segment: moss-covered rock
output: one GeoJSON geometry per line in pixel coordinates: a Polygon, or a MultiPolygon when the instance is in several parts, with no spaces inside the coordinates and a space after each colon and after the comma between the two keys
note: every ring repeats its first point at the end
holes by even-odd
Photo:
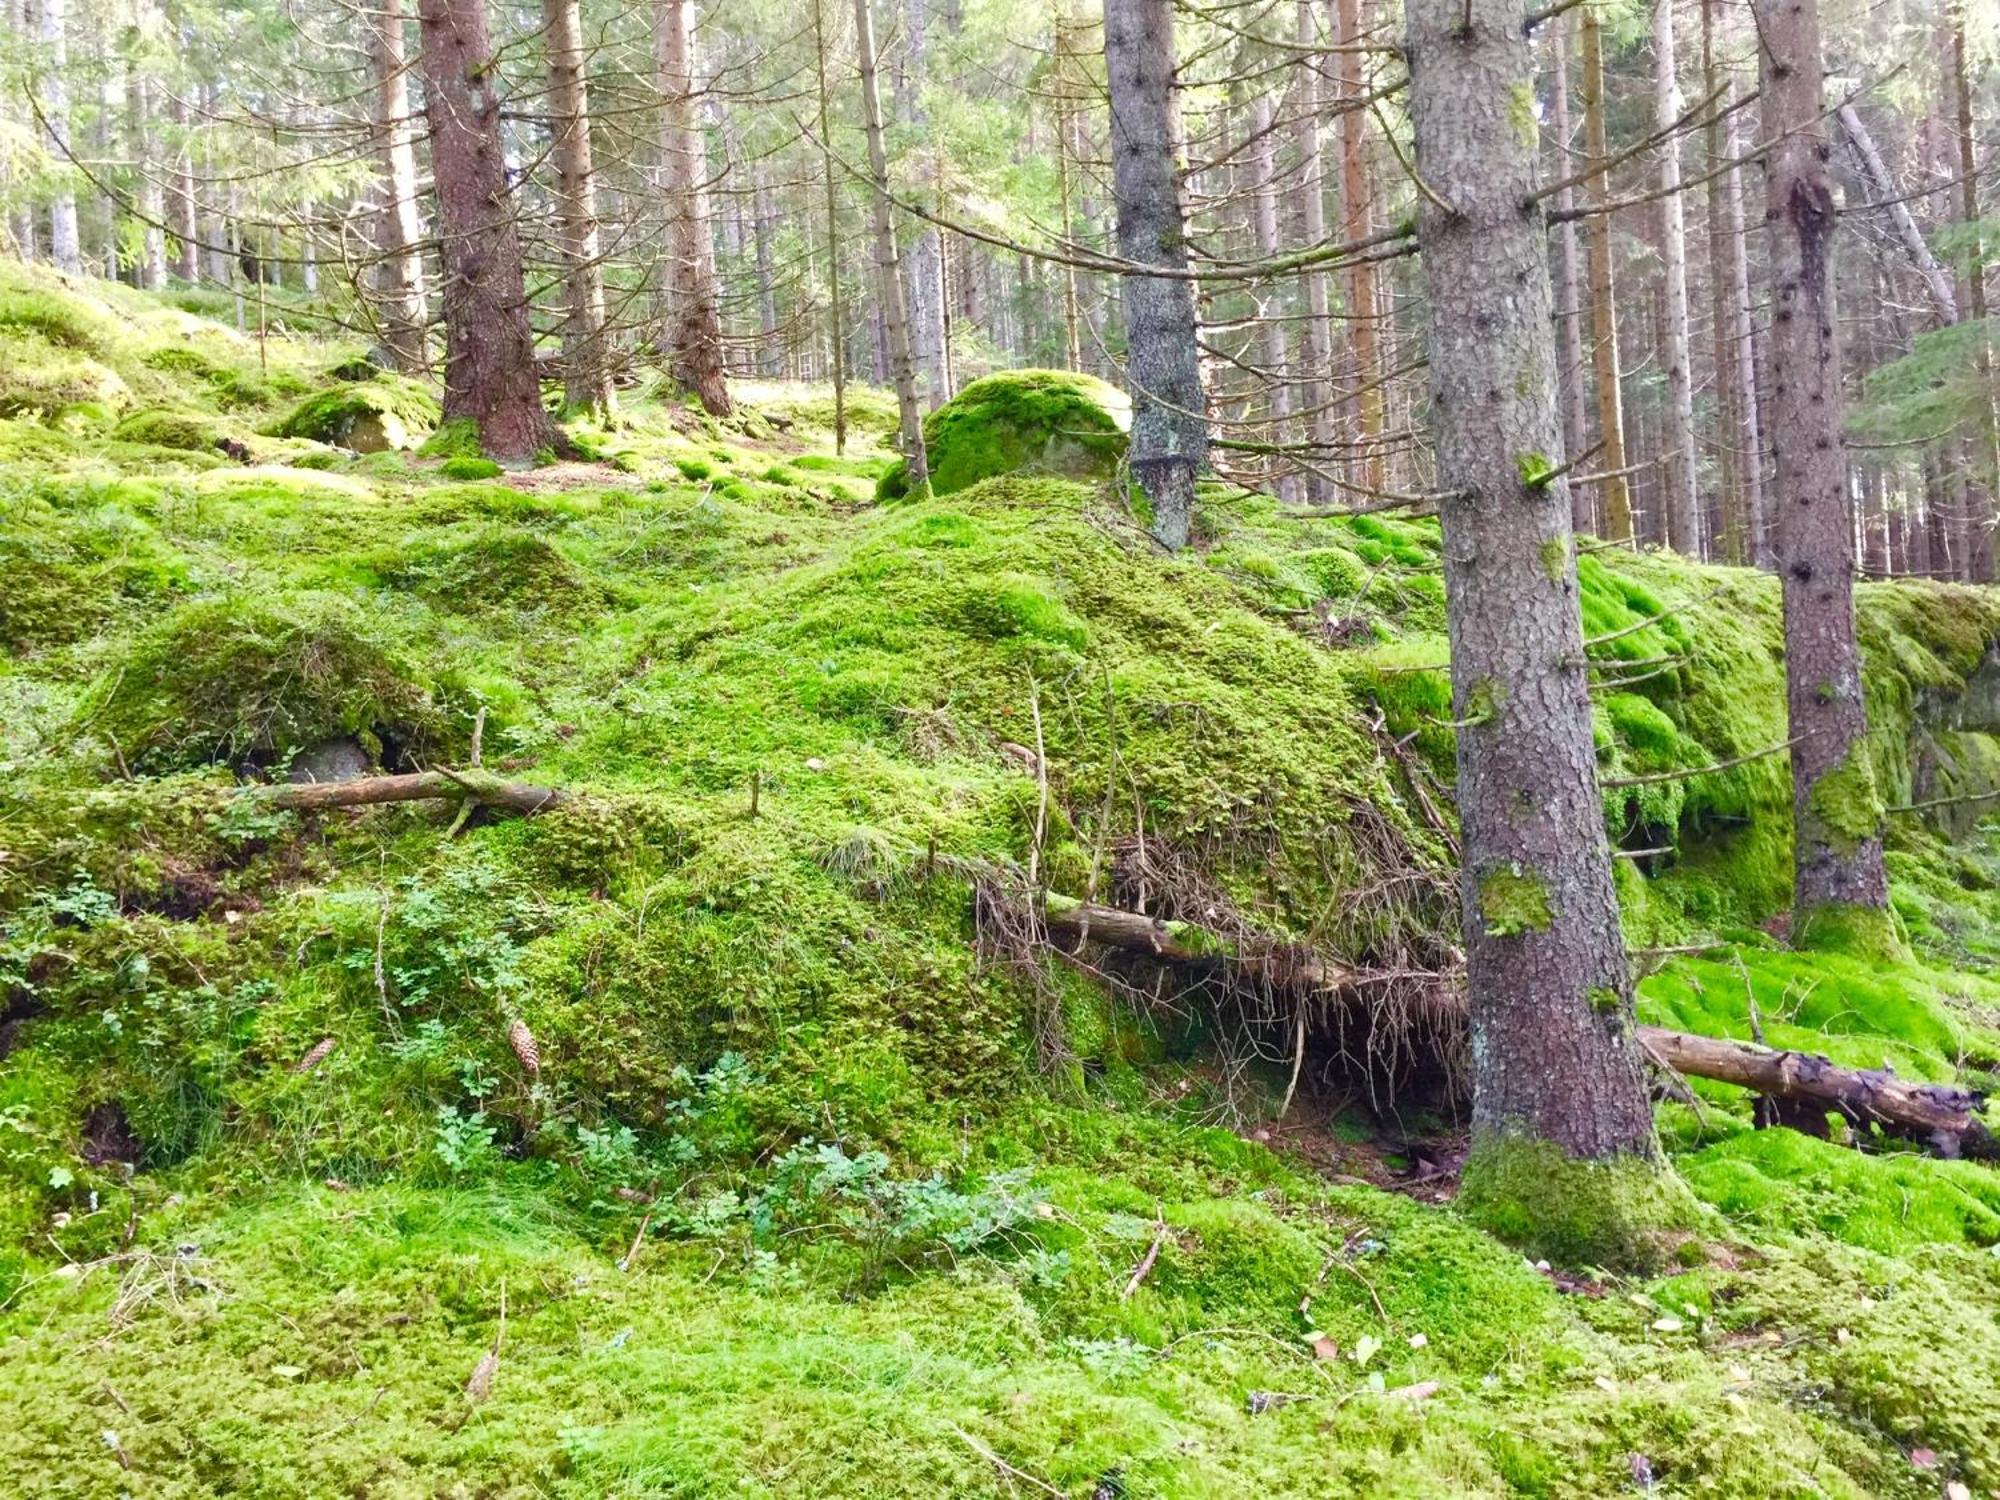
{"type": "Polygon", "coordinates": [[[333,737],[362,736],[405,756],[438,749],[445,738],[445,719],[427,688],[369,630],[359,611],[337,596],[302,594],[279,599],[225,598],[190,604],[175,610],[133,642],[128,656],[89,693],[76,717],[76,731],[108,743],[134,769],[165,771],[215,763],[268,762],[333,737]]]}
{"type": "Polygon", "coordinates": [[[116,440],[179,450],[198,451],[214,449],[222,435],[210,420],[189,413],[167,410],[149,409],[133,413],[118,423],[112,434],[116,440]]]}
{"type": "Polygon", "coordinates": [[[306,438],[366,454],[416,447],[439,422],[439,407],[429,392],[411,382],[384,372],[369,380],[355,382],[310,396],[271,429],[275,436],[306,438]]]}
{"type": "MultiPolygon", "coordinates": [[[[942,497],[987,478],[1020,471],[1043,472],[1081,480],[1109,478],[1125,453],[1130,403],[1114,388],[1092,376],[1052,370],[1019,370],[992,375],[972,383],[927,418],[924,425],[931,491],[942,497]]],[[[878,480],[877,498],[894,499],[905,493],[908,482],[899,463],[878,480]]]]}

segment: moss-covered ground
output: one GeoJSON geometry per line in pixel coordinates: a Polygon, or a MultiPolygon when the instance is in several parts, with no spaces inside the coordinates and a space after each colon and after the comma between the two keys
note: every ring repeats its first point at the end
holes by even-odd
{"type": "MultiPolygon", "coordinates": [[[[1254,493],[1207,491],[1190,553],[1164,560],[1108,490],[1040,475],[987,480],[946,496],[875,506],[890,412],[866,391],[846,454],[835,454],[825,391],[753,386],[733,427],[628,392],[618,428],[573,430],[591,460],[502,475],[449,448],[360,454],[284,430],[302,406],[371,378],[349,348],[231,328],[117,289],[85,296],[11,268],[0,280],[0,1090],[0,1488],[23,1495],[910,1496],[1938,1496],[1950,1482],[2000,1494],[2000,1180],[1990,1168],[1752,1128],[1746,1100],[1717,1086],[1661,1104],[1662,1136],[1702,1208],[1663,1280],[1534,1265],[1452,1208],[1380,1189],[1394,1162],[1327,1175],[1260,1120],[1285,1070],[1222,1066],[1211,1007],[1136,970],[1094,976],[1021,950],[974,916],[974,886],[1163,901],[1194,921],[1305,938],[1346,956],[1437,956],[1454,940],[1447,859],[1452,751],[1435,528],[1386,518],[1293,521],[1254,493]],[[477,735],[486,768],[576,794],[529,821],[423,803],[301,818],[231,792],[340,748],[389,770],[464,762],[477,735]]],[[[1898,815],[1891,843],[1898,913],[1918,958],[1892,967],[1784,946],[1789,783],[1774,756],[1714,775],[1608,792],[1633,943],[1713,950],[1648,961],[1647,1019],[1979,1083],[2000,1059],[2000,850],[1966,817],[1898,815]]],[[[1784,739],[1775,589],[1749,574],[1593,551],[1582,570],[1608,778],[1731,760],[1784,739]]],[[[1984,787],[1983,670],[2000,611],[1989,594],[1900,584],[1863,589],[1877,784],[1895,805],[1984,787]]],[[[1320,1089],[1306,1103],[1319,1135],[1396,1154],[1409,1134],[1449,1133],[1433,1097],[1373,1115],[1320,1089]]]]}

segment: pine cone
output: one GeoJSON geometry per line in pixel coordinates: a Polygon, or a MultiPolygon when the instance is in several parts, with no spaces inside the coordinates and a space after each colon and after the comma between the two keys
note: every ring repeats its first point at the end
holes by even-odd
{"type": "Polygon", "coordinates": [[[532,1077],[539,1075],[540,1067],[539,1049],[535,1039],[524,1021],[517,1018],[509,1023],[507,1035],[511,1047],[525,1072],[532,1077]]]}
{"type": "Polygon", "coordinates": [[[295,1073],[304,1074],[313,1071],[335,1048],[336,1042],[334,1037],[328,1035],[315,1044],[299,1061],[295,1066],[295,1073]]]}

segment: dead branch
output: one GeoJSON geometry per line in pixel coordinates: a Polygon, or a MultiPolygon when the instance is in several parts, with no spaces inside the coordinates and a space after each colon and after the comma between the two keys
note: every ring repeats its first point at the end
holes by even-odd
{"type": "Polygon", "coordinates": [[[290,783],[245,787],[238,793],[280,810],[312,811],[416,801],[464,798],[479,805],[506,808],[528,816],[560,804],[567,795],[563,790],[507,781],[477,768],[365,777],[346,781],[290,783]]]}

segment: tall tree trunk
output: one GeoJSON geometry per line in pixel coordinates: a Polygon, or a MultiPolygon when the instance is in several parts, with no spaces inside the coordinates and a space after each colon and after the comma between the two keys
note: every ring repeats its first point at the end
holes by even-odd
{"type": "MultiPolygon", "coordinates": [[[[1578,230],[1575,221],[1567,216],[1573,205],[1573,190],[1566,186],[1556,195],[1554,206],[1564,217],[1557,230],[1558,270],[1556,291],[1559,368],[1566,452],[1576,456],[1589,447],[1589,418],[1580,293],[1578,230]]],[[[1573,141],[1568,70],[1568,35],[1566,26],[1558,24],[1551,29],[1552,76],[1552,128],[1557,147],[1554,174],[1560,181],[1571,175],[1573,141]]],[[[1595,485],[1571,485],[1572,525],[1577,532],[1596,532],[1595,485]]]]}
{"type": "Polygon", "coordinates": [[[828,336],[834,404],[834,429],[836,454],[845,454],[847,432],[845,384],[847,371],[846,322],[841,275],[841,249],[838,215],[838,188],[829,130],[830,101],[827,79],[828,48],[824,12],[825,0],[813,0],[817,121],[821,153],[828,277],[828,336]]]}
{"type": "Polygon", "coordinates": [[[1873,780],[1853,611],[1854,535],[1842,441],[1842,391],[1831,268],[1831,241],[1837,222],[1822,101],[1823,65],[1816,0],[1757,0],[1766,158],[1767,224],[1772,256],[1772,438],[1777,460],[1778,560],[1782,583],[1795,814],[1795,942],[1837,937],[1884,945],[1893,938],[1882,855],[1883,808],[1873,780]]]}
{"type": "Polygon", "coordinates": [[[776,378],[782,367],[775,267],[772,241],[776,230],[777,214],[762,163],[755,168],[752,202],[752,228],[759,314],[759,337],[756,367],[761,377],[776,378]]]}
{"type": "Polygon", "coordinates": [[[606,313],[586,72],[587,55],[582,33],[578,0],[543,0],[549,75],[555,205],[565,284],[563,340],[565,403],[571,409],[608,417],[614,406],[605,327],[606,313]]]}
{"type": "MultiPolygon", "coordinates": [[[[1307,498],[1318,504],[1334,499],[1333,489],[1321,470],[1331,461],[1335,434],[1333,402],[1333,330],[1328,274],[1318,266],[1308,266],[1300,272],[1306,313],[1302,334],[1300,399],[1310,440],[1321,447],[1306,475],[1307,498]]],[[[1305,70],[1297,80],[1299,117],[1295,128],[1300,159],[1298,196],[1301,239],[1307,248],[1322,245],[1328,237],[1325,209],[1326,175],[1323,158],[1320,74],[1317,63],[1305,70]]],[[[1301,0],[1297,7],[1296,42],[1301,49],[1317,47],[1318,34],[1311,5],[1301,0]]]]}
{"type": "Polygon", "coordinates": [[[482,0],[418,0],[426,103],[441,240],[443,309],[446,333],[444,419],[472,423],[484,451],[496,459],[527,462],[541,449],[562,446],[561,433],[542,408],[514,202],[510,196],[500,130],[500,97],[492,90],[498,78],[482,0]]]}
{"type": "MultiPolygon", "coordinates": [[[[1738,433],[1739,423],[1732,337],[1730,228],[1725,198],[1725,172],[1709,178],[1706,197],[1710,315],[1710,348],[1715,404],[1713,427],[1718,470],[1719,512],[1715,550],[1725,562],[1741,566],[1750,560],[1738,433]]],[[[1726,111],[1734,93],[1733,71],[1726,78],[1719,76],[1715,56],[1717,0],[1702,0],[1702,63],[1704,95],[1722,100],[1705,125],[1704,143],[1708,171],[1716,174],[1725,155],[1723,122],[1717,111],[1726,111]]]]}
{"type": "MultiPolygon", "coordinates": [[[[2000,483],[2000,414],[1996,414],[1993,348],[1987,324],[1986,249],[1975,227],[1967,259],[1966,314],[1977,329],[1976,364],[1979,405],[1975,434],[1967,441],[1971,454],[1970,499],[1981,526],[1992,521],[1994,484],[2000,483]]],[[[1951,7],[1951,72],[1957,131],[1961,222],[1976,227],[1980,222],[1975,120],[1966,57],[1966,0],[1957,0],[1951,7]]],[[[1986,582],[2000,572],[2000,528],[1994,528],[1980,552],[1976,577],[1986,582]]]]}
{"type": "Polygon", "coordinates": [[[76,203],[68,166],[71,147],[68,91],[67,0],[39,0],[39,32],[46,69],[39,79],[41,104],[61,183],[50,204],[50,259],[57,269],[67,275],[82,275],[83,265],[76,203]]]}
{"type": "Polygon", "coordinates": [[[421,248],[423,236],[408,73],[403,0],[372,0],[366,11],[374,76],[375,147],[381,158],[384,200],[378,226],[380,329],[383,345],[399,369],[409,372],[425,368],[427,316],[421,248]]]}
{"type": "Polygon", "coordinates": [[[1924,285],[1940,327],[1956,323],[1960,317],[1950,272],[1939,262],[1926,243],[1910,209],[1908,200],[1894,181],[1858,111],[1850,104],[1841,104],[1836,117],[1853,150],[1871,195],[1882,204],[1889,217],[1898,241],[1924,285]]]}
{"type": "Polygon", "coordinates": [[[1515,1220],[1523,1193],[1550,1202],[1588,1179],[1564,1163],[1618,1160],[1651,1176],[1658,1158],[1597,779],[1570,514],[1562,466],[1545,217],[1533,199],[1536,139],[1520,129],[1517,100],[1533,87],[1521,0],[1408,0],[1410,91],[1417,173],[1431,191],[1419,206],[1419,236],[1430,317],[1428,344],[1455,713],[1473,1089],[1473,1146],[1464,1181],[1474,1209],[1515,1220]]]}
{"type": "Polygon", "coordinates": [[[709,214],[706,148],[695,105],[698,86],[694,32],[694,0],[658,0],[657,42],[662,114],[663,193],[665,197],[668,312],[667,349],[670,374],[684,388],[694,393],[711,416],[727,415],[733,409],[726,384],[718,286],[709,214]]]}
{"type": "Polygon", "coordinates": [[[1611,218],[1608,212],[1610,177],[1604,166],[1608,156],[1601,27],[1593,7],[1585,4],[1578,13],[1586,164],[1600,169],[1589,179],[1585,198],[1597,212],[1590,222],[1589,269],[1594,370],[1601,468],[1612,476],[1602,482],[1601,496],[1605,537],[1618,542],[1633,539],[1631,493],[1623,472],[1627,466],[1622,399],[1611,218]]]}
{"type": "MultiPolygon", "coordinates": [[[[1061,232],[1066,254],[1074,239],[1073,192],[1072,178],[1077,154],[1075,142],[1076,118],[1073,72],[1075,65],[1071,19],[1066,12],[1055,23],[1053,88],[1057,99],[1057,133],[1056,154],[1061,232]]],[[[1079,314],[1078,272],[1073,264],[1066,261],[1061,267],[1065,368],[1076,372],[1083,369],[1079,314]]]]}
{"type": "MultiPolygon", "coordinates": [[[[23,194],[17,182],[12,184],[14,201],[9,213],[8,228],[15,255],[24,262],[33,261],[39,253],[35,203],[23,194]]],[[[32,0],[7,0],[7,23],[9,32],[24,49],[37,41],[32,0]]]]}
{"type": "Polygon", "coordinates": [[[914,492],[928,483],[928,463],[911,347],[909,322],[892,218],[877,61],[870,0],[854,0],[859,64],[870,169],[873,182],[873,227],[878,277],[878,308],[882,339],[898,398],[900,449],[904,460],[907,488],[914,492]]]}
{"type": "MultiPolygon", "coordinates": [[[[1119,251],[1123,259],[1185,273],[1188,268],[1187,240],[1180,189],[1172,0],[1108,0],[1105,10],[1106,54],[1119,251]]],[[[1200,375],[1192,282],[1126,274],[1122,298],[1127,347],[1127,380],[1135,407],[1127,461],[1151,505],[1153,535],[1171,551],[1188,541],[1197,475],[1206,467],[1208,441],[1205,398],[1200,375]]]]}
{"type": "MultiPolygon", "coordinates": [[[[927,406],[933,411],[950,397],[942,240],[935,226],[921,225],[910,247],[905,267],[913,356],[927,406]]],[[[926,0],[903,0],[902,12],[904,45],[898,77],[897,103],[900,119],[914,140],[927,141],[928,123],[922,97],[928,74],[928,16],[926,0]]]]}
{"type": "Polygon", "coordinates": [[[176,130],[175,181],[171,209],[175,240],[175,274],[191,285],[198,281],[200,272],[199,231],[187,102],[182,88],[176,87],[170,95],[169,113],[176,130]]]}
{"type": "MultiPolygon", "coordinates": [[[[1346,48],[1334,57],[1341,158],[1341,241],[1357,241],[1372,231],[1372,196],[1367,157],[1366,113],[1357,105],[1363,96],[1361,0],[1336,0],[1336,45],[1346,48]]],[[[1360,443],[1358,473],[1362,484],[1377,491],[1385,486],[1384,455],[1381,445],[1384,422],[1384,401],[1379,376],[1377,270],[1375,262],[1364,255],[1351,259],[1347,273],[1350,376],[1357,388],[1355,437],[1360,443]]]]}
{"type": "MultiPolygon", "coordinates": [[[[141,253],[138,266],[139,285],[147,291],[163,291],[167,284],[165,189],[163,179],[165,165],[158,154],[155,124],[158,83],[143,56],[134,63],[129,81],[135,168],[138,176],[133,197],[141,227],[141,253]]],[[[137,10],[137,23],[143,35],[154,23],[146,5],[137,10]]]]}
{"type": "MultiPolygon", "coordinates": [[[[1267,260],[1279,253],[1280,244],[1273,101],[1268,93],[1260,93],[1252,103],[1252,129],[1257,141],[1251,160],[1254,226],[1257,252],[1267,260]]],[[[1287,329],[1281,304],[1276,308],[1266,307],[1262,335],[1262,360],[1266,368],[1271,442],[1281,444],[1292,440],[1291,393],[1287,329]]],[[[1300,499],[1298,474],[1288,461],[1280,459],[1275,470],[1275,489],[1282,500],[1300,499]]],[[[1279,300],[1275,290],[1265,295],[1272,300],[1279,300]]]]}
{"type": "MultiPolygon", "coordinates": [[[[1671,134],[1660,146],[1660,181],[1664,293],[1662,357],[1668,384],[1665,439],[1669,449],[1661,478],[1665,489],[1665,520],[1669,544],[1686,556],[1699,557],[1703,553],[1698,498],[1688,300],[1685,213],[1681,190],[1680,136],[1671,134]]],[[[1678,81],[1673,9],[1675,0],[1655,0],[1653,23],[1656,127],[1664,132],[1673,128],[1683,108],[1678,81]]]]}
{"type": "MultiPolygon", "coordinates": [[[[1760,403],[1762,391],[1757,378],[1757,353],[1741,171],[1733,166],[1719,177],[1727,248],[1729,373],[1736,429],[1728,434],[1728,442],[1741,445],[1737,467],[1743,494],[1744,562],[1766,570],[1774,566],[1763,466],[1765,435],[1760,403]]],[[[1733,112],[1725,123],[1723,141],[1724,159],[1732,159],[1739,154],[1741,135],[1733,112]]],[[[1734,102],[1733,84],[1724,102],[1734,102]]]]}

